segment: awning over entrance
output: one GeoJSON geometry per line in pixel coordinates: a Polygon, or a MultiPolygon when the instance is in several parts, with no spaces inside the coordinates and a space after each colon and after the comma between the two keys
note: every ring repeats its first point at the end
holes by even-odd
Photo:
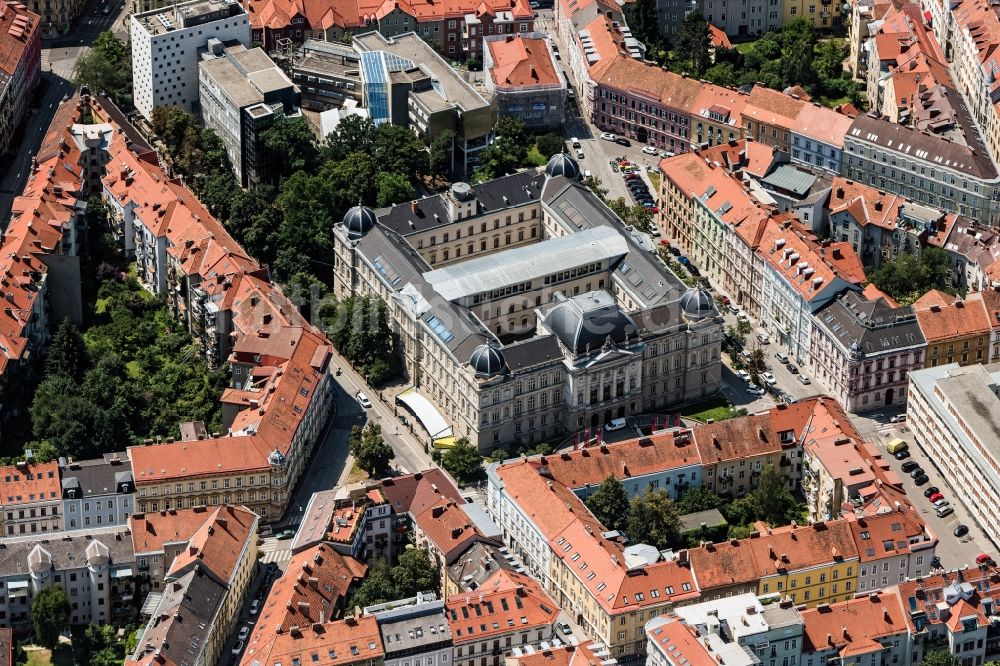
{"type": "Polygon", "coordinates": [[[432,403],[414,389],[411,389],[397,396],[396,400],[407,407],[420,422],[433,440],[453,436],[452,428],[432,403]]]}
{"type": "Polygon", "coordinates": [[[446,437],[440,437],[433,440],[433,444],[434,448],[439,449],[447,449],[454,448],[458,440],[453,436],[448,436],[446,437]]]}

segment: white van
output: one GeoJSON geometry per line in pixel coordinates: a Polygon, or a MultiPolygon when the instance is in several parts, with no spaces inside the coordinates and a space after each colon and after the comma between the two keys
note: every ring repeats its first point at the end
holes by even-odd
{"type": "Polygon", "coordinates": [[[774,354],[774,357],[782,364],[788,364],[789,360],[788,355],[784,353],[779,351],[774,354]]]}
{"type": "Polygon", "coordinates": [[[606,431],[613,431],[621,429],[626,426],[626,422],[625,418],[615,418],[607,423],[604,427],[606,431]]]}

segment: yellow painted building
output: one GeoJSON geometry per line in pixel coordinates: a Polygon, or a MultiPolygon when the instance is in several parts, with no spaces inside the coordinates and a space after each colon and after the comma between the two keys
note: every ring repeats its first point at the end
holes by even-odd
{"type": "Polygon", "coordinates": [[[799,18],[804,18],[810,21],[815,28],[820,30],[832,28],[841,24],[841,4],[832,0],[785,0],[784,6],[783,23],[785,25],[799,18]]]}
{"type": "Polygon", "coordinates": [[[991,319],[980,294],[972,294],[964,300],[937,290],[932,290],[916,301],[913,306],[916,317],[927,345],[924,367],[928,368],[957,362],[962,366],[988,362],[990,354],[991,319]]]}

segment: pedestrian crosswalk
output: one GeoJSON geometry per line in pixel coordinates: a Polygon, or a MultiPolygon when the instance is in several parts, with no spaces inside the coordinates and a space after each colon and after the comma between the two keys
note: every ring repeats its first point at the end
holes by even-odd
{"type": "Polygon", "coordinates": [[[265,540],[260,549],[262,563],[277,563],[279,566],[288,562],[291,558],[290,541],[265,540]]]}

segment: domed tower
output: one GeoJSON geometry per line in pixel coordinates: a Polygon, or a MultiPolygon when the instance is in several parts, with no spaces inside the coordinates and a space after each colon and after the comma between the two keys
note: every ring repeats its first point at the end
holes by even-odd
{"type": "Polygon", "coordinates": [[[96,623],[109,620],[108,611],[111,606],[111,587],[108,572],[110,557],[109,547],[97,540],[92,540],[86,548],[85,553],[90,581],[90,611],[92,615],[91,620],[96,623]]]}
{"type": "MultiPolygon", "coordinates": [[[[288,489],[287,487],[288,459],[277,448],[269,454],[268,459],[270,468],[271,482],[271,489],[279,493],[277,500],[280,504],[278,515],[283,512],[287,496],[288,489]]],[[[274,502],[274,496],[266,496],[269,491],[265,488],[265,501],[274,502]]]]}
{"type": "Polygon", "coordinates": [[[357,239],[362,237],[376,225],[377,217],[373,210],[360,204],[351,208],[345,215],[342,222],[348,233],[348,236],[352,239],[357,239]]]}
{"type": "Polygon", "coordinates": [[[501,350],[490,344],[481,344],[474,349],[470,357],[469,364],[475,372],[477,378],[488,378],[499,374],[503,372],[506,366],[505,360],[501,350]]]}
{"type": "Polygon", "coordinates": [[[32,592],[36,594],[49,585],[52,569],[52,555],[40,544],[36,544],[29,553],[27,559],[32,588],[32,592]]]}
{"type": "Polygon", "coordinates": [[[559,153],[550,158],[545,170],[546,176],[549,177],[563,176],[576,181],[580,176],[580,170],[578,164],[570,156],[565,153],[559,153]]]}
{"type": "Polygon", "coordinates": [[[693,287],[684,292],[680,300],[680,306],[682,314],[689,320],[698,320],[717,314],[712,296],[708,291],[702,288],[693,287]]]}

